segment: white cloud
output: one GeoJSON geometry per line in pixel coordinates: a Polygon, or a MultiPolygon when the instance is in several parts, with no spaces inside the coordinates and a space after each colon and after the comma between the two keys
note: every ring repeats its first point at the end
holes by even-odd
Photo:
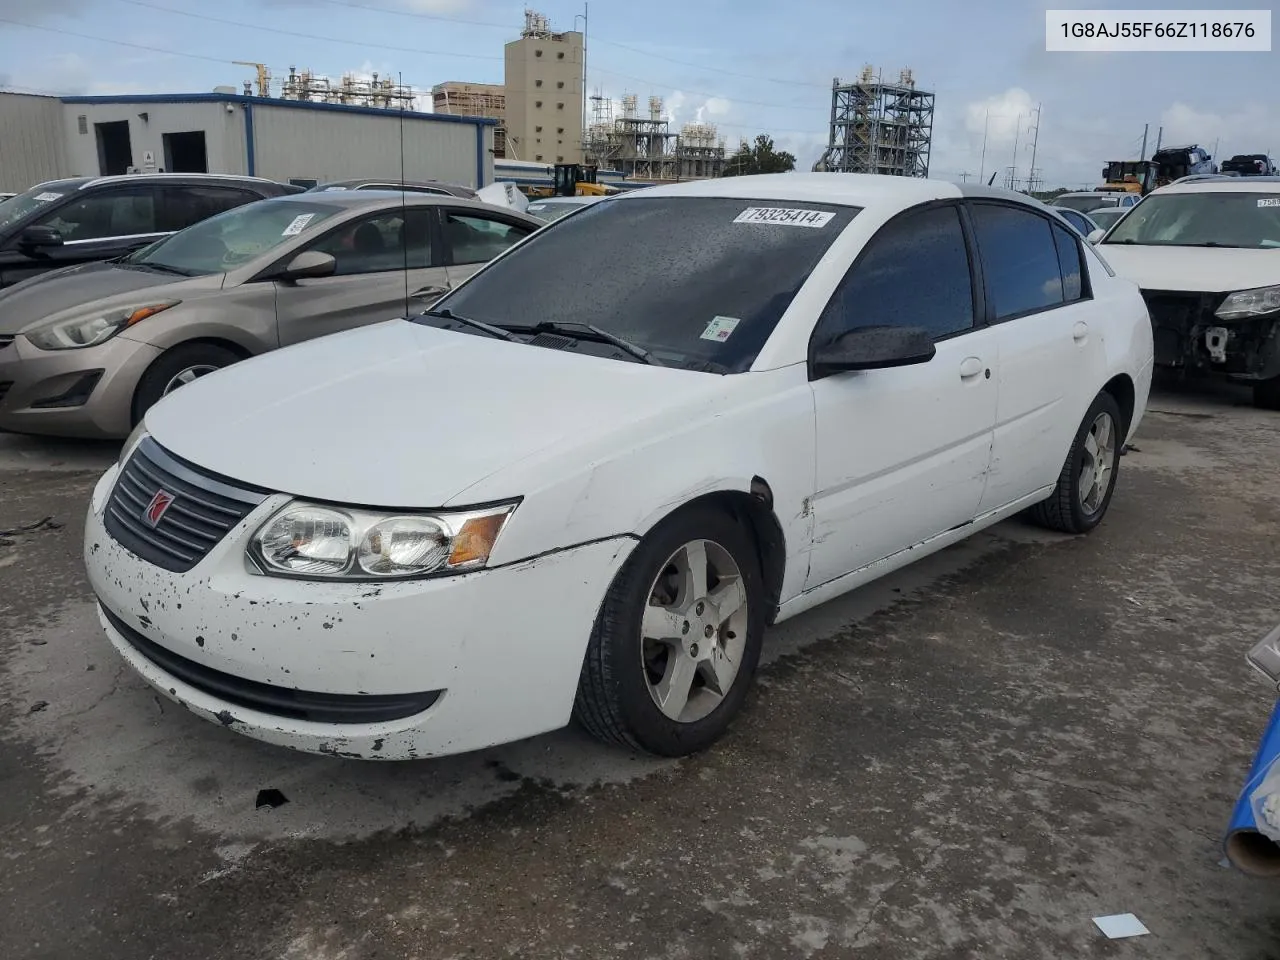
{"type": "Polygon", "coordinates": [[[1227,159],[1234,153],[1251,153],[1269,151],[1277,146],[1272,132],[1280,125],[1280,111],[1257,102],[1238,104],[1230,112],[1220,113],[1200,109],[1182,102],[1176,102],[1161,114],[1163,130],[1162,142],[1167,145],[1197,144],[1212,152],[1217,142],[1219,152],[1214,154],[1214,160],[1227,159]]]}
{"type": "Polygon", "coordinates": [[[1036,105],[1031,95],[1025,90],[1015,87],[980,101],[970,102],[965,109],[965,130],[981,139],[985,135],[989,146],[1013,143],[1015,136],[1025,132],[1027,121],[1032,117],[1036,105]]]}

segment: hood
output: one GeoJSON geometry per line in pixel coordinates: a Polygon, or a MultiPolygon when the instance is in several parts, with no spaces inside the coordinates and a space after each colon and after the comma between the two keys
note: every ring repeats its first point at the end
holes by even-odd
{"type": "Polygon", "coordinates": [[[1141,289],[1212,293],[1225,293],[1280,284],[1280,249],[1225,249],[1114,244],[1100,243],[1095,248],[1121,277],[1134,281],[1141,289]]]}
{"type": "Polygon", "coordinates": [[[98,308],[109,309],[148,299],[154,290],[156,300],[181,299],[188,290],[208,290],[221,288],[223,275],[189,278],[165,274],[142,268],[130,268],[99,262],[70,267],[33,277],[0,292],[0,334],[16,334],[26,327],[64,314],[79,313],[81,308],[98,308]]]}
{"type": "Polygon", "coordinates": [[[192,383],[164,399],[145,415],[146,428],[162,446],[195,464],[229,478],[301,497],[372,507],[439,508],[477,482],[553,446],[582,443],[674,406],[695,404],[723,391],[723,377],[504,342],[479,335],[444,331],[403,320],[394,320],[361,329],[332,335],[250,359],[192,383]]]}

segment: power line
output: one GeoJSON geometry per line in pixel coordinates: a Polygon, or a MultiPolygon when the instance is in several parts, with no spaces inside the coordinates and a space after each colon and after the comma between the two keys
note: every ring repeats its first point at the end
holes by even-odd
{"type": "Polygon", "coordinates": [[[337,37],[318,35],[288,30],[181,10],[140,0],[118,0],[118,2],[186,17],[245,29],[262,31],[297,38],[408,53],[481,60],[504,60],[502,56],[469,54],[383,44],[337,37]]]}

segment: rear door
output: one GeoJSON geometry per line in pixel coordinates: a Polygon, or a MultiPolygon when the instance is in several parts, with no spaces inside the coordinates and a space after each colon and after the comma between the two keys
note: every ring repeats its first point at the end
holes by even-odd
{"type": "Polygon", "coordinates": [[[440,207],[442,235],[450,285],[456,286],[476,272],[485,264],[534,231],[534,227],[496,212],[440,207]]]}
{"type": "Polygon", "coordinates": [[[84,263],[113,259],[150,243],[166,234],[158,222],[158,199],[155,185],[140,183],[114,183],[82,191],[76,191],[26,225],[53,228],[62,237],[62,245],[30,250],[19,247],[16,236],[7,245],[3,281],[7,285],[59,268],[84,263]]]}
{"type": "Polygon", "coordinates": [[[165,184],[157,185],[160,197],[159,225],[162,229],[175,232],[230,209],[262,199],[260,195],[246,189],[217,185],[189,184],[165,184]]]}
{"type": "Polygon", "coordinates": [[[986,299],[998,349],[998,405],[990,472],[979,513],[996,510],[1055,482],[1081,419],[1104,381],[1103,331],[1089,283],[1084,251],[1078,238],[1048,217],[1024,206],[974,200],[969,206],[986,286],[986,299]]]}
{"type": "Polygon", "coordinates": [[[282,346],[420,311],[426,302],[437,298],[447,289],[447,273],[438,256],[439,247],[432,208],[419,206],[378,211],[343,223],[304,248],[331,254],[338,265],[334,276],[296,281],[276,281],[276,312],[282,346]]]}

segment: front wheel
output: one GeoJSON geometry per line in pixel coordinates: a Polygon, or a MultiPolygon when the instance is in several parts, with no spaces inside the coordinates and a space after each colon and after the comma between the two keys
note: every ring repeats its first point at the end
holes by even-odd
{"type": "Polygon", "coordinates": [[[642,541],[608,590],[590,639],[574,707],[574,718],[597,739],[667,757],[686,756],[708,747],[725,733],[745,698],[759,658],[764,630],[765,603],[760,565],[754,543],[741,525],[721,510],[709,506],[687,509],[660,524],[642,541]]]}
{"type": "Polygon", "coordinates": [[[140,379],[134,395],[132,414],[133,424],[139,423],[147,410],[165,396],[207,374],[231,365],[241,359],[236,353],[218,344],[194,342],[179,345],[168,350],[153,361],[140,379]]]}
{"type": "Polygon", "coordinates": [[[1052,495],[1031,509],[1031,517],[1042,525],[1058,531],[1075,534],[1088,533],[1100,523],[1109,506],[1118,473],[1120,449],[1124,441],[1121,413],[1115,399],[1106,391],[1096,397],[1081,423],[1065,461],[1052,495]]]}

